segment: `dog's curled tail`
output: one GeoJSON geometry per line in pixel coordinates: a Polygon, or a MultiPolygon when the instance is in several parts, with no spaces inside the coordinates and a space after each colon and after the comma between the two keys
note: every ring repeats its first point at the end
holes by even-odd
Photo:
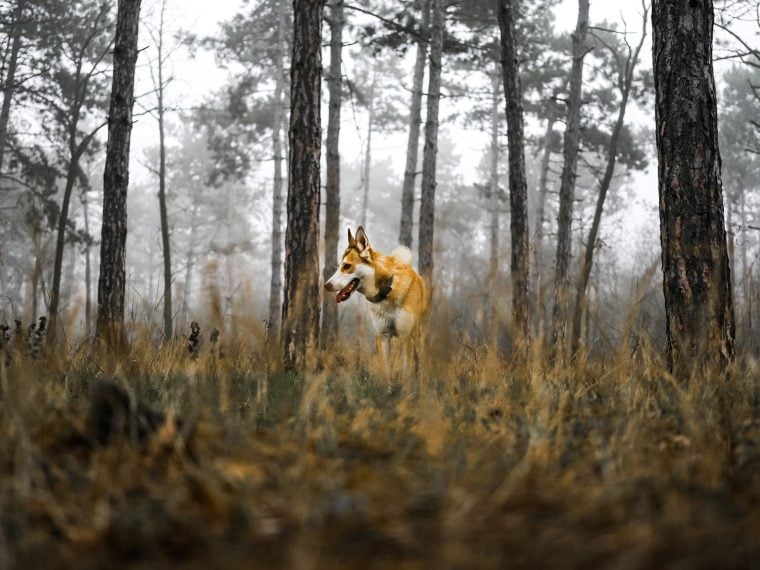
{"type": "Polygon", "coordinates": [[[411,250],[407,247],[402,245],[398,245],[392,252],[391,255],[399,262],[403,264],[410,265],[412,264],[412,260],[413,258],[411,250]]]}

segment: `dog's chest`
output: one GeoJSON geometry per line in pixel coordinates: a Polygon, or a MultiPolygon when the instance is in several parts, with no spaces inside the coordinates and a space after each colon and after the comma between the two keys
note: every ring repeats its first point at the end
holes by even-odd
{"type": "Polygon", "coordinates": [[[392,336],[401,336],[409,334],[411,328],[410,315],[399,307],[392,303],[386,302],[375,303],[370,305],[370,310],[374,327],[377,335],[392,336]]]}

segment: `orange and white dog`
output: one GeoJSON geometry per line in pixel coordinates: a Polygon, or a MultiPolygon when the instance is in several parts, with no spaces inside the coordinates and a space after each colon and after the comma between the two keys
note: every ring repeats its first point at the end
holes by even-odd
{"type": "Polygon", "coordinates": [[[404,355],[407,362],[410,355],[415,357],[420,335],[420,322],[427,310],[429,302],[428,292],[424,280],[411,266],[412,256],[410,249],[401,245],[389,255],[383,255],[372,248],[363,227],[359,227],[355,238],[348,229],[348,246],[343,254],[338,269],[324,284],[326,291],[337,292],[335,300],[339,303],[349,298],[354,291],[361,293],[368,301],[376,336],[376,349],[384,354],[386,363],[390,354],[391,338],[399,338],[405,348],[404,355]]]}

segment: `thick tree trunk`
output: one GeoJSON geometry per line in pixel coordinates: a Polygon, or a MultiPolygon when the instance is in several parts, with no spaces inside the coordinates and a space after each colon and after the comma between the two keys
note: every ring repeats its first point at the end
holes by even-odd
{"type": "Polygon", "coordinates": [[[135,66],[138,52],[137,47],[140,0],[119,0],[113,58],[113,77],[108,124],[108,139],[104,172],[103,205],[98,296],[97,335],[112,346],[123,341],[122,330],[124,315],[126,275],[127,193],[129,178],[129,157],[134,85],[135,66]]]}
{"type": "Polygon", "coordinates": [[[559,199],[558,229],[554,291],[554,303],[552,323],[552,344],[562,351],[564,347],[568,315],[569,290],[569,268],[571,259],[573,202],[576,179],[580,133],[580,120],[582,100],[583,62],[586,51],[585,41],[588,27],[589,9],[589,0],[579,0],[579,10],[576,28],[572,36],[572,66],[570,72],[566,127],[563,146],[563,167],[560,184],[559,199]]]}
{"type": "Polygon", "coordinates": [[[625,123],[625,116],[631,88],[633,83],[633,76],[646,35],[646,14],[644,14],[642,32],[639,43],[634,51],[630,53],[624,69],[620,74],[622,81],[620,85],[621,95],[621,100],[617,119],[611,135],[607,150],[607,163],[605,172],[601,181],[595,209],[594,216],[585,247],[585,253],[577,284],[571,336],[571,352],[576,353],[579,347],[583,313],[586,308],[586,291],[593,263],[593,258],[600,229],[601,219],[606,198],[615,170],[619,140],[625,123]]]}
{"type": "Polygon", "coordinates": [[[667,360],[672,372],[682,378],[696,367],[715,364],[723,366],[733,359],[735,336],[730,274],[725,232],[718,141],[716,99],[712,60],[713,5],[711,0],[694,0],[688,3],[674,0],[656,0],[653,7],[654,55],[654,77],[656,96],[656,128],[659,165],[660,220],[664,295],[666,312],[667,360]]]}
{"type": "Polygon", "coordinates": [[[15,78],[20,50],[22,42],[21,23],[26,0],[18,0],[13,15],[13,21],[11,25],[10,52],[8,59],[7,69],[3,85],[3,101],[0,110],[0,176],[3,172],[3,162],[6,146],[11,104],[15,89],[15,78]]]}
{"type": "Polygon", "coordinates": [[[399,243],[411,248],[413,240],[413,223],[415,188],[417,169],[419,145],[423,88],[425,65],[427,58],[427,37],[429,32],[430,4],[431,0],[425,0],[422,7],[422,20],[420,32],[420,36],[417,41],[417,50],[413,75],[413,81],[409,120],[409,131],[404,175],[402,189],[399,243]]]}
{"type": "Polygon", "coordinates": [[[361,221],[361,226],[366,227],[367,223],[369,202],[371,183],[372,139],[375,118],[374,113],[376,82],[376,70],[373,69],[372,78],[368,94],[367,109],[368,113],[367,132],[363,170],[361,221]]]}
{"type": "Polygon", "coordinates": [[[156,86],[157,104],[157,115],[159,131],[159,191],[158,195],[159,203],[163,260],[163,280],[164,284],[163,307],[163,315],[164,343],[168,343],[172,340],[173,334],[172,272],[171,249],[166,192],[166,156],[165,133],[165,109],[164,98],[165,94],[163,41],[164,37],[164,21],[166,6],[165,0],[161,6],[159,27],[157,40],[157,82],[156,86]]]}
{"type": "Polygon", "coordinates": [[[513,301],[514,334],[517,347],[524,347],[530,336],[530,303],[529,294],[530,264],[527,187],[526,172],[524,153],[524,129],[518,58],[515,36],[515,9],[513,0],[499,0],[498,14],[501,33],[502,66],[504,82],[508,131],[510,216],[511,228],[511,266],[513,301]]]}
{"type": "MultiPolygon", "coordinates": [[[[325,283],[337,269],[338,257],[338,246],[340,230],[340,164],[339,141],[341,113],[342,71],[342,37],[344,21],[343,8],[343,0],[336,0],[331,8],[329,21],[331,34],[330,44],[329,93],[329,108],[326,144],[325,224],[324,246],[325,246],[323,276],[325,283]]],[[[322,330],[320,339],[323,347],[329,346],[338,336],[338,315],[337,304],[331,295],[323,295],[322,312],[322,330]]]]}
{"type": "Polygon", "coordinates": [[[307,349],[314,346],[319,328],[319,222],[321,129],[320,109],[322,64],[321,59],[321,30],[323,1],[319,0],[294,0],[294,21],[291,75],[291,101],[289,139],[290,151],[287,208],[287,225],[285,243],[285,292],[282,314],[282,342],[285,368],[290,371],[304,366],[307,349]]]}
{"type": "Polygon", "coordinates": [[[275,339],[279,337],[280,325],[283,262],[282,255],[283,176],[283,154],[282,133],[284,114],[284,105],[283,96],[286,85],[284,68],[285,46],[286,42],[285,35],[287,9],[286,0],[278,0],[278,12],[277,45],[275,68],[276,79],[275,84],[273,122],[272,145],[274,163],[273,184],[272,228],[271,237],[272,244],[270,266],[271,271],[270,292],[268,314],[268,323],[271,333],[275,339]]]}
{"type": "Polygon", "coordinates": [[[427,113],[425,127],[425,140],[423,152],[422,186],[420,210],[418,243],[419,257],[419,269],[422,276],[431,284],[434,264],[433,255],[436,181],[436,167],[438,144],[439,114],[444,26],[445,25],[443,0],[431,0],[432,21],[430,37],[429,75],[427,101],[427,113]]]}

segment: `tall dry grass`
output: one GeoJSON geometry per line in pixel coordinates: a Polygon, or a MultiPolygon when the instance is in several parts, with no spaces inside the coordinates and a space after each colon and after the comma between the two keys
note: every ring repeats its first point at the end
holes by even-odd
{"type": "Polygon", "coordinates": [[[666,373],[658,348],[639,336],[634,347],[627,341],[603,358],[554,359],[540,339],[523,360],[511,359],[436,322],[415,378],[399,372],[390,381],[364,338],[343,338],[334,350],[310,354],[311,370],[297,376],[279,373],[277,348],[261,323],[239,320],[226,322],[219,344],[208,343],[211,325],[204,325],[206,340],[196,359],[188,355],[185,339],[162,345],[149,328],[132,327],[130,354],[114,355],[77,341],[30,359],[20,350],[0,370],[0,568],[209,568],[276,567],[299,568],[743,568],[760,561],[760,373],[754,360],[742,356],[734,370],[677,381],[666,373]],[[145,443],[123,437],[99,446],[87,424],[90,387],[101,378],[115,378],[134,398],[167,412],[167,422],[145,443]]]}

